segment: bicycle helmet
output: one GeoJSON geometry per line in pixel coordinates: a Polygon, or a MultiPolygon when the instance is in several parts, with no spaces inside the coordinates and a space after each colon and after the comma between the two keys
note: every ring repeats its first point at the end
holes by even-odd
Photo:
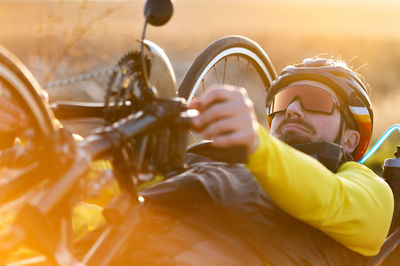
{"type": "Polygon", "coordinates": [[[273,97],[282,89],[294,82],[302,80],[306,80],[317,81],[330,87],[337,95],[339,99],[341,112],[344,117],[346,122],[349,127],[359,131],[360,135],[360,141],[357,147],[353,153],[354,160],[360,159],[367,149],[372,134],[373,122],[373,113],[370,100],[368,95],[366,87],[355,72],[348,68],[345,63],[336,61],[331,59],[321,58],[307,58],[302,63],[285,67],[272,84],[267,94],[266,101],[266,111],[269,115],[271,105],[273,101],[273,97]]]}

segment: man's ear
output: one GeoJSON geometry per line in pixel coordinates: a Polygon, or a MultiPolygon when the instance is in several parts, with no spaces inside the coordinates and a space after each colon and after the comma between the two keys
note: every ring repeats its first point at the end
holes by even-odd
{"type": "Polygon", "coordinates": [[[341,141],[341,145],[343,146],[344,151],[351,154],[356,148],[358,146],[360,139],[360,134],[358,131],[346,128],[345,128],[343,133],[341,141]]]}

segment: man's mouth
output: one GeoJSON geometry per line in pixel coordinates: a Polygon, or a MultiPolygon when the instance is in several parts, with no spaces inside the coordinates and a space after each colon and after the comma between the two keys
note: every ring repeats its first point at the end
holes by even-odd
{"type": "Polygon", "coordinates": [[[310,133],[310,131],[308,129],[297,123],[288,123],[283,126],[281,131],[282,133],[290,131],[301,131],[305,132],[310,133]]]}

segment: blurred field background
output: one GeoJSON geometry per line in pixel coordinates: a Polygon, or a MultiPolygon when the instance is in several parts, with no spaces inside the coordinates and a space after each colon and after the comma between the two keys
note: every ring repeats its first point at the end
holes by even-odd
{"type": "MultiPolygon", "coordinates": [[[[220,37],[231,34],[244,35],[259,43],[269,56],[278,73],[285,65],[296,63],[307,57],[323,55],[342,59],[364,76],[371,89],[371,97],[375,112],[374,141],[391,124],[400,122],[400,17],[400,2],[387,0],[346,0],[326,1],[306,0],[302,1],[290,0],[174,0],[175,11],[171,21],[163,27],[149,27],[147,37],[162,47],[170,57],[177,76],[178,86],[190,65],[203,48],[211,42],[220,37]]],[[[0,43],[19,56],[41,83],[97,68],[115,64],[119,58],[127,52],[138,47],[137,41],[140,37],[143,24],[143,12],[144,0],[118,1],[81,0],[25,1],[2,1],[0,3],[0,43]]],[[[62,88],[48,90],[51,101],[62,100],[80,100],[103,101],[104,81],[93,81],[62,88]]],[[[400,139],[398,134],[390,138],[391,143],[386,146],[367,163],[378,172],[384,158],[393,156],[394,144],[398,144],[400,139]]]]}

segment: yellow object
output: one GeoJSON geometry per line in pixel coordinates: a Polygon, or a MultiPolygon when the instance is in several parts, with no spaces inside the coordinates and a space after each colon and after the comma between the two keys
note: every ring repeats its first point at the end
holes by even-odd
{"type": "Polygon", "coordinates": [[[102,212],[103,208],[97,205],[82,202],[73,208],[72,213],[72,225],[75,239],[82,237],[91,231],[95,229],[100,225],[105,223],[104,216],[103,218],[102,212]]]}
{"type": "Polygon", "coordinates": [[[259,125],[259,147],[249,158],[247,165],[261,186],[279,207],[294,217],[320,230],[341,244],[354,251],[366,256],[372,256],[377,254],[387,235],[391,222],[394,202],[391,190],[387,183],[366,166],[353,162],[347,162],[340,167],[336,174],[332,172],[315,159],[293,148],[276,138],[268,134],[263,127],[259,125]]]}
{"type": "MultiPolygon", "coordinates": [[[[100,191],[98,191],[97,195],[85,199],[85,201],[81,202],[75,206],[72,211],[72,220],[74,236],[78,238],[95,229],[106,222],[102,214],[103,207],[105,207],[112,199],[120,194],[120,189],[117,181],[113,178],[109,178],[104,180],[106,183],[100,191]]],[[[106,160],[97,160],[92,163],[91,170],[85,177],[86,179],[95,180],[101,177],[103,171],[112,171],[112,165],[110,161],[106,160]]],[[[156,176],[155,178],[147,182],[141,184],[136,188],[139,191],[164,180],[162,176],[156,176]]]]}

